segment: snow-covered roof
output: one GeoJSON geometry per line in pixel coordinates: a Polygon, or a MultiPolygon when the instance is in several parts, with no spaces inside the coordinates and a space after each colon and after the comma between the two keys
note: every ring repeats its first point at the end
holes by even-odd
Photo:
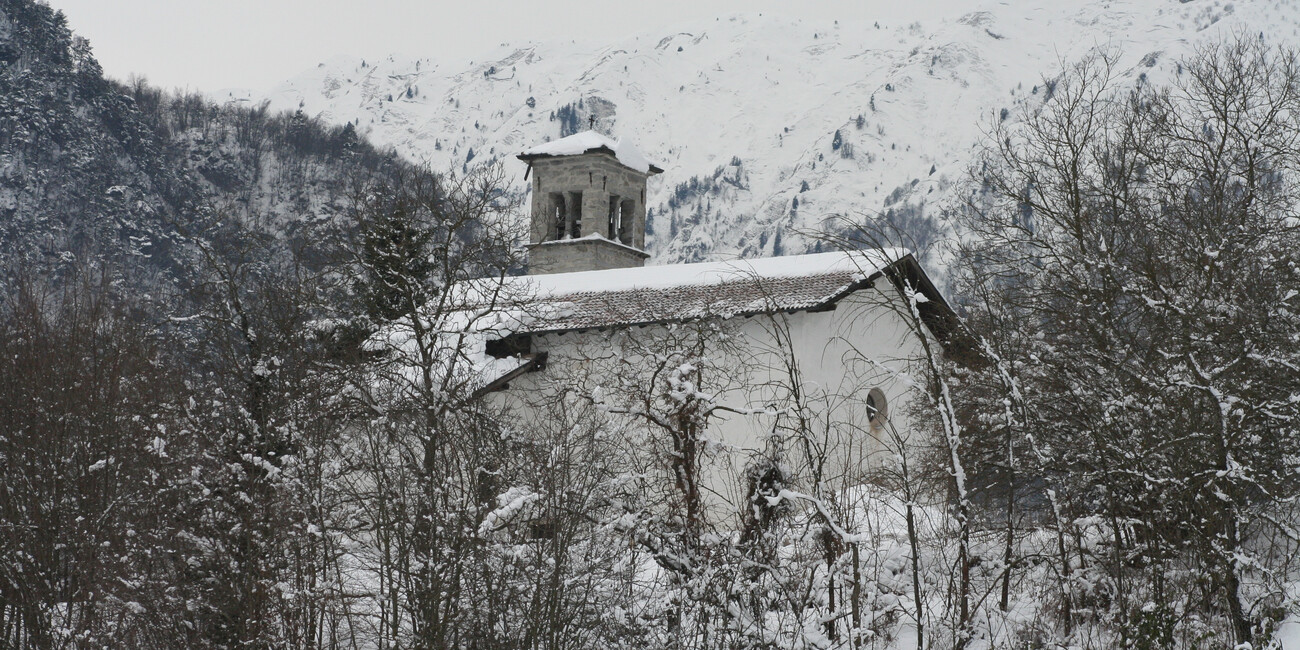
{"type": "Polygon", "coordinates": [[[614,139],[591,130],[575,134],[531,148],[520,155],[519,159],[530,160],[535,158],[579,155],[604,150],[613,154],[620,163],[642,173],[659,173],[663,170],[654,165],[626,138],[614,139]]]}
{"type": "Polygon", "coordinates": [[[838,298],[909,254],[902,248],[869,251],[839,252],[748,260],[643,267],[515,277],[508,279],[510,295],[527,296],[527,315],[519,319],[519,333],[562,331],[762,313],[814,309],[834,302],[838,298]]]}
{"type": "Polygon", "coordinates": [[[410,318],[401,318],[387,323],[362,345],[370,352],[384,351],[407,363],[372,377],[370,383],[377,387],[389,384],[384,390],[391,390],[391,384],[417,386],[422,382],[420,364],[428,363],[436,376],[449,379],[442,388],[452,395],[470,395],[505,377],[511,377],[530,368],[535,361],[516,357],[498,358],[486,353],[486,343],[518,331],[516,315],[508,309],[479,309],[469,308],[446,312],[421,324],[425,341],[418,340],[410,318]],[[431,354],[430,358],[423,357],[426,352],[431,354]]]}
{"type": "MultiPolygon", "coordinates": [[[[907,249],[893,248],[866,251],[840,252],[733,261],[644,267],[472,280],[459,283],[451,289],[456,310],[425,326],[447,342],[437,352],[455,366],[462,385],[476,393],[493,390],[514,377],[544,365],[545,355],[497,358],[486,349],[489,342],[513,336],[688,321],[695,319],[825,309],[888,271],[894,280],[907,280],[928,298],[917,306],[928,328],[947,343],[959,335],[950,309],[907,249]]],[[[399,321],[376,335],[371,346],[403,351],[411,330],[399,321]]]]}

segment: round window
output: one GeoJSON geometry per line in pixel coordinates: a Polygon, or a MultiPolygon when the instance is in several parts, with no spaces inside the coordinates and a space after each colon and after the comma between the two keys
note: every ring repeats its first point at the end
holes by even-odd
{"type": "Polygon", "coordinates": [[[874,426],[882,426],[888,417],[888,408],[887,401],[883,392],[876,388],[869,390],[866,403],[869,417],[869,422],[874,426]]]}

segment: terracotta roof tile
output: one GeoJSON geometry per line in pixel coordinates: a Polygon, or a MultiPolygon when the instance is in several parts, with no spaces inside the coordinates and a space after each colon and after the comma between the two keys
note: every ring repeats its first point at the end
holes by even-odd
{"type": "Polygon", "coordinates": [[[571,330],[697,319],[711,316],[726,317],[739,315],[812,309],[830,303],[864,279],[857,271],[836,270],[802,276],[769,278],[746,276],[725,282],[655,288],[636,288],[620,290],[580,291],[538,299],[532,306],[536,317],[525,329],[532,332],[571,330]]]}

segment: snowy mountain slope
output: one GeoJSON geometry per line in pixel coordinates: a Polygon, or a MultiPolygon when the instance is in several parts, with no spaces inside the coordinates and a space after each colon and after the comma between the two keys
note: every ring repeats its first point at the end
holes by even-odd
{"type": "Polygon", "coordinates": [[[127,85],[105,78],[88,42],[72,33],[63,14],[36,0],[0,0],[0,289],[12,288],[10,281],[47,276],[53,285],[100,267],[130,277],[133,290],[162,296],[189,285],[208,268],[194,245],[197,239],[235,253],[242,238],[254,232],[292,246],[323,241],[321,232],[347,216],[348,179],[389,173],[397,167],[392,155],[377,151],[346,127],[326,126],[296,114],[276,114],[208,103],[198,94],[168,94],[137,81],[127,85]]]}
{"type": "Polygon", "coordinates": [[[515,187],[524,191],[523,168],[512,156],[531,146],[587,127],[591,115],[600,131],[630,138],[666,172],[651,184],[652,264],[804,252],[813,246],[797,232],[817,227],[834,214],[856,219],[885,214],[922,237],[935,226],[936,207],[965,173],[973,146],[996,119],[1014,119],[1043,100],[1043,79],[1096,46],[1119,50],[1125,76],[1167,79],[1176,74],[1178,58],[1226,33],[1257,34],[1272,43],[1300,43],[1300,7],[1291,0],[1228,2],[1221,0],[1118,0],[1083,2],[1028,1],[971,3],[966,13],[937,13],[932,19],[905,24],[806,21],[758,14],[731,15],[655,34],[641,34],[595,50],[567,42],[504,46],[465,67],[425,59],[339,60],[324,63],[262,96],[244,96],[245,101],[270,100],[272,108],[296,108],[330,122],[354,122],[359,132],[413,160],[453,169],[499,159],[518,167],[515,187]]]}

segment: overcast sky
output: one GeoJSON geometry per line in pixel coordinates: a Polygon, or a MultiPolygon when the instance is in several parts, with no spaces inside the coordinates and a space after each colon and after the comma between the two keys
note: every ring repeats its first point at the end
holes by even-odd
{"type": "Polygon", "coordinates": [[[638,32],[662,30],[688,21],[740,11],[786,13],[812,18],[847,20],[909,20],[925,17],[940,5],[975,4],[969,0],[805,0],[797,3],[786,0],[461,0],[452,2],[423,0],[49,0],[51,5],[66,12],[73,30],[89,39],[107,75],[122,79],[137,73],[165,88],[182,87],[210,91],[228,88],[266,89],[320,62],[339,55],[374,57],[396,54],[444,59],[473,59],[501,42],[568,39],[604,44],[638,32]]]}

